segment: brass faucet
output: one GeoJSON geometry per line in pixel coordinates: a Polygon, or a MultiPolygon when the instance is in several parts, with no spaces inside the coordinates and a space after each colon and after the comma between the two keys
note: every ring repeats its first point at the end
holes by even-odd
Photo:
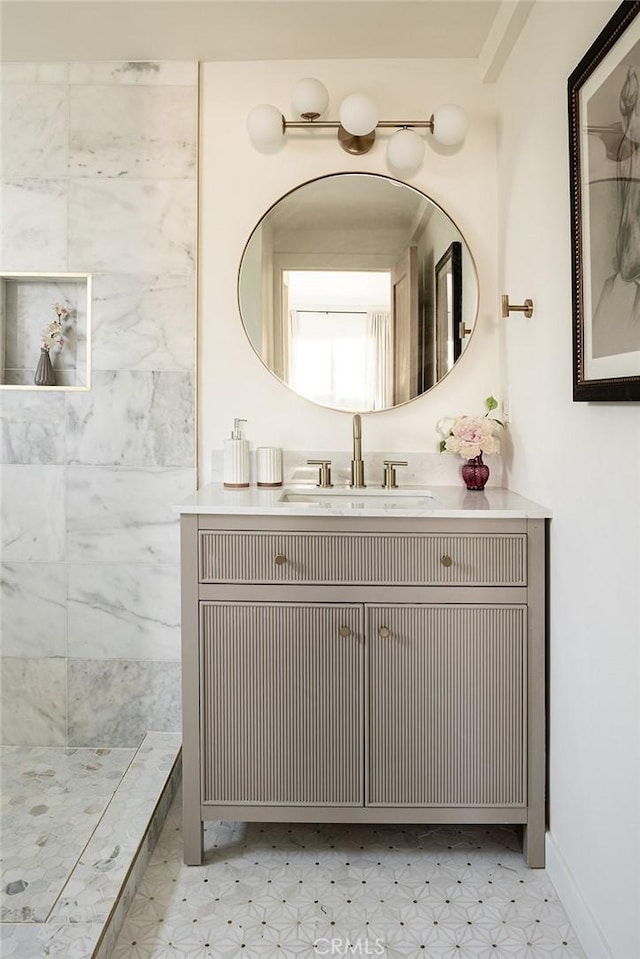
{"type": "Polygon", "coordinates": [[[364,462],[362,458],[361,437],[362,439],[361,418],[359,414],[355,414],[353,418],[353,457],[351,463],[351,479],[350,486],[353,488],[366,488],[364,474],[364,462]]]}

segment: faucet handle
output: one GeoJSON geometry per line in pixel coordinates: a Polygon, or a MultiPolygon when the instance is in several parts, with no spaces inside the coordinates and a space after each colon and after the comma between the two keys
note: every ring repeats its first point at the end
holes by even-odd
{"type": "Polygon", "coordinates": [[[306,461],[308,465],[315,465],[319,466],[319,473],[317,486],[324,488],[331,488],[333,485],[331,481],[331,472],[330,468],[332,460],[310,459],[306,461]]]}
{"type": "Polygon", "coordinates": [[[396,475],[395,466],[407,466],[409,461],[402,461],[384,460],[384,475],[382,488],[387,489],[397,488],[396,475]]]}

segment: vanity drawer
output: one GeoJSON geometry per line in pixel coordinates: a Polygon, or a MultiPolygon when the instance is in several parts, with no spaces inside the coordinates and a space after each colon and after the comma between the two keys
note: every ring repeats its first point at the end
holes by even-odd
{"type": "Polygon", "coordinates": [[[206,530],[199,533],[199,578],[202,583],[280,583],[333,584],[344,583],[375,584],[524,586],[527,581],[525,534],[464,534],[376,533],[268,532],[214,531],[206,530]]]}

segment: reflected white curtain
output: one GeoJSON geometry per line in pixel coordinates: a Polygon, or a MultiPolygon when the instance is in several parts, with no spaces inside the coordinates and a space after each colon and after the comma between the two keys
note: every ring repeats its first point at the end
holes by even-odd
{"type": "Polygon", "coordinates": [[[366,390],[371,402],[371,409],[376,410],[388,408],[392,393],[391,372],[392,344],[391,331],[391,316],[389,311],[375,310],[367,313],[366,374],[366,390]]]}
{"type": "Polygon", "coordinates": [[[288,326],[284,359],[284,364],[285,382],[293,387],[297,372],[296,366],[297,358],[297,341],[299,330],[299,323],[298,312],[294,309],[290,309],[288,313],[288,326]]]}

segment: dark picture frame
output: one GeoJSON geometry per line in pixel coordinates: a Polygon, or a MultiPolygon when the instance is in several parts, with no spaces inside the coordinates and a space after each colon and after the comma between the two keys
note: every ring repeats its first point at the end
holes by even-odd
{"type": "Polygon", "coordinates": [[[440,380],[448,371],[462,353],[462,244],[458,241],[453,241],[435,265],[435,297],[436,347],[436,380],[440,380]]]}
{"type": "Polygon", "coordinates": [[[573,335],[573,401],[640,401],[640,17],[640,0],[624,0],[569,77],[568,86],[570,175],[571,179],[573,335]]]}

